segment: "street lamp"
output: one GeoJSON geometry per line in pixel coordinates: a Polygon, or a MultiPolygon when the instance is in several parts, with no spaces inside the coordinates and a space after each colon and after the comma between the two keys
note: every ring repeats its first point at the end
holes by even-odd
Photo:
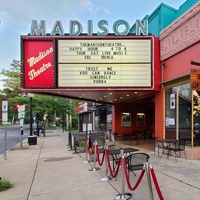
{"type": "Polygon", "coordinates": [[[44,138],[46,135],[45,130],[46,124],[46,120],[48,115],[45,113],[43,116],[43,134],[44,138]]]}
{"type": "Polygon", "coordinates": [[[33,125],[32,127],[33,123],[33,117],[32,119],[33,114],[32,107],[34,94],[28,93],[28,97],[30,98],[30,136],[32,136],[33,132],[32,134],[33,130],[33,125]]]}
{"type": "Polygon", "coordinates": [[[56,101],[57,103],[57,98],[55,98],[55,102],[54,113],[54,127],[56,131],[56,112],[57,106],[56,101]]]}

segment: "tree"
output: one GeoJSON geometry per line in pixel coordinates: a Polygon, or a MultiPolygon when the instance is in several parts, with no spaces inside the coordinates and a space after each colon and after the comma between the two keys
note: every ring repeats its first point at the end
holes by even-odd
{"type": "MultiPolygon", "coordinates": [[[[56,112],[57,126],[61,125],[63,129],[67,130],[66,129],[66,116],[67,114],[72,116],[73,124],[72,122],[73,127],[70,127],[76,129],[77,129],[78,123],[78,117],[76,111],[76,101],[72,101],[66,98],[59,97],[55,98],[50,96],[36,95],[35,95],[33,99],[32,110],[34,116],[36,117],[35,122],[37,123],[41,123],[44,121],[44,117],[45,113],[47,115],[46,126],[49,127],[49,123],[53,123],[55,119],[54,118],[56,112]]],[[[12,122],[16,122],[17,119],[18,121],[18,116],[17,105],[25,105],[25,116],[24,121],[25,123],[29,123],[30,119],[30,100],[28,96],[16,96],[16,97],[8,99],[9,111],[8,119],[12,122]]]]}
{"type": "Polygon", "coordinates": [[[7,98],[18,96],[18,95],[20,92],[20,74],[21,66],[20,61],[18,61],[14,59],[11,64],[11,68],[7,70],[6,69],[2,69],[1,74],[5,76],[6,78],[3,80],[4,84],[3,83],[4,88],[2,92],[5,93],[7,98]]]}
{"type": "MultiPolygon", "coordinates": [[[[40,95],[34,95],[32,108],[33,113],[36,117],[36,122],[43,122],[44,118],[44,114],[47,114],[47,122],[54,122],[55,114],[56,113],[58,125],[62,125],[65,129],[66,119],[66,114],[72,116],[73,125],[77,126],[72,128],[77,128],[78,124],[74,122],[78,122],[78,118],[76,110],[77,101],[72,100],[65,98],[40,95]]],[[[18,118],[18,114],[17,105],[25,105],[25,117],[24,122],[29,124],[30,118],[30,100],[27,95],[20,92],[20,78],[21,66],[20,61],[13,60],[11,64],[11,68],[7,70],[4,69],[0,72],[5,76],[4,83],[4,87],[3,91],[4,95],[1,95],[3,100],[8,100],[8,118],[11,123],[15,122],[18,118]]]]}

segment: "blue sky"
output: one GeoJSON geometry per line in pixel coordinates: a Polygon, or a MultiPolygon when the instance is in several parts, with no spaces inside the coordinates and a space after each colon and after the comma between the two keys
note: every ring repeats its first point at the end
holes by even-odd
{"type": "MultiPolygon", "coordinates": [[[[72,20],[77,20],[81,22],[85,33],[88,30],[86,25],[88,20],[92,20],[94,24],[94,30],[98,21],[104,19],[108,21],[110,28],[114,22],[120,19],[124,19],[132,26],[138,18],[140,21],[145,15],[150,14],[162,3],[164,3],[174,8],[178,9],[186,0],[112,0],[5,0],[0,0],[0,18],[1,22],[0,27],[0,70],[4,68],[8,70],[13,59],[20,60],[20,35],[27,35],[30,31],[32,20],[46,20],[47,32],[51,32],[51,31],[56,20],[61,20],[65,33],[68,33],[69,21],[72,20]]],[[[112,32],[111,28],[108,29],[112,32]]]]}

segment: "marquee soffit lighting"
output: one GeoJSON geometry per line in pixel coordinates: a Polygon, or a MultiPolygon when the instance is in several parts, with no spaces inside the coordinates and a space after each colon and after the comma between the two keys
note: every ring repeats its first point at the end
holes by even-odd
{"type": "MultiPolygon", "coordinates": [[[[133,98],[135,94],[136,95],[137,95],[140,93],[136,91],[134,92],[128,93],[123,96],[121,96],[117,98],[115,98],[117,97],[113,98],[115,95],[113,97],[113,93],[111,92],[110,91],[109,96],[105,95],[103,95],[95,100],[96,101],[100,101],[107,98],[107,100],[111,103],[116,102],[120,99],[123,100],[121,99],[126,99],[132,96],[133,98]]],[[[85,97],[86,95],[87,94],[83,93],[78,97],[81,99],[85,97]]]]}

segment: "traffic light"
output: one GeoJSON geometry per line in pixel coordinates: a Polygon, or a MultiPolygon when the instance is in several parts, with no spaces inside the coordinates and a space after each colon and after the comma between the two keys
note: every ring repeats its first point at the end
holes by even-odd
{"type": "Polygon", "coordinates": [[[16,110],[18,111],[20,106],[18,103],[16,106],[16,110]]]}

